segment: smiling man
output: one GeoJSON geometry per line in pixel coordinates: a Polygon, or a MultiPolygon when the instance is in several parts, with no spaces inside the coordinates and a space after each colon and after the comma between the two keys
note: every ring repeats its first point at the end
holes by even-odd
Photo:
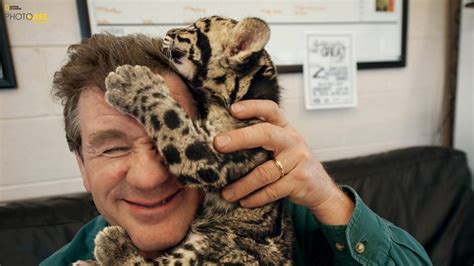
{"type": "MultiPolygon", "coordinates": [[[[195,189],[183,188],[169,172],[161,156],[157,152],[155,146],[143,127],[133,118],[122,114],[107,104],[104,100],[104,93],[97,87],[91,86],[81,93],[78,106],[82,144],[82,157],[77,154],[77,160],[86,190],[92,193],[94,201],[100,213],[111,225],[120,225],[126,230],[137,247],[144,252],[162,250],[175,245],[183,239],[194,216],[201,197],[201,192],[195,189]]],[[[176,99],[192,117],[195,113],[185,85],[176,74],[169,72],[161,72],[176,99]]]]}
{"type": "MultiPolygon", "coordinates": [[[[167,59],[161,54],[161,41],[141,35],[118,37],[110,35],[94,35],[90,39],[69,48],[69,60],[55,75],[53,93],[63,102],[66,134],[70,150],[75,153],[86,190],[91,193],[100,215],[83,227],[71,242],[44,261],[40,265],[69,265],[75,261],[93,259],[94,239],[98,232],[108,225],[119,225],[124,228],[142,255],[147,258],[151,258],[176,245],[184,238],[193,220],[203,195],[200,190],[183,187],[169,171],[165,162],[141,124],[132,118],[119,112],[107,104],[104,97],[105,87],[104,81],[108,73],[125,64],[146,66],[162,76],[169,88],[170,93],[193,119],[199,114],[191,94],[179,76],[170,70],[167,59]]],[[[231,202],[238,201],[244,207],[257,207],[282,198],[288,198],[288,208],[295,226],[297,245],[294,258],[297,265],[320,265],[337,264],[341,265],[366,264],[430,265],[429,259],[421,245],[406,232],[376,215],[366,206],[352,188],[336,185],[313,154],[301,135],[294,129],[276,104],[262,100],[241,101],[231,106],[231,114],[240,120],[255,117],[262,118],[267,122],[223,133],[216,137],[214,144],[218,151],[227,152],[257,147],[262,147],[273,152],[278,164],[271,160],[259,166],[246,176],[225,188],[222,193],[223,198],[231,202]]]]}

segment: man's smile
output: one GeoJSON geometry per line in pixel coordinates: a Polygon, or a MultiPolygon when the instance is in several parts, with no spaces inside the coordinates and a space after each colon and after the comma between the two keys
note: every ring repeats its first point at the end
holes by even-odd
{"type": "Polygon", "coordinates": [[[183,189],[179,188],[174,192],[169,195],[162,197],[154,199],[132,198],[122,200],[125,204],[126,207],[131,213],[134,216],[138,219],[144,221],[150,221],[150,220],[155,222],[164,218],[174,210],[179,204],[183,198],[182,195],[183,189]]]}

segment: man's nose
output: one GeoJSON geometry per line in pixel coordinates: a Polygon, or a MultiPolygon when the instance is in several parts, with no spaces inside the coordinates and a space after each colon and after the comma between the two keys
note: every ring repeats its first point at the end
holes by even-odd
{"type": "Polygon", "coordinates": [[[160,156],[156,150],[145,150],[147,151],[134,152],[131,161],[129,170],[127,174],[127,182],[132,186],[140,190],[146,191],[155,189],[170,178],[170,174],[166,166],[165,166],[163,158],[160,156]]]}

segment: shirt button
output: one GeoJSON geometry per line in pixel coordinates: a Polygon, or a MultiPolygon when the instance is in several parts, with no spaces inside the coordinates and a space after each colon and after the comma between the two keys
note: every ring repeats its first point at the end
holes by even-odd
{"type": "Polygon", "coordinates": [[[365,250],[365,244],[361,242],[358,242],[355,246],[355,250],[358,254],[362,254],[365,250]]]}
{"type": "Polygon", "coordinates": [[[345,249],[345,245],[342,243],[337,242],[335,245],[336,249],[339,251],[343,251],[345,249]]]}

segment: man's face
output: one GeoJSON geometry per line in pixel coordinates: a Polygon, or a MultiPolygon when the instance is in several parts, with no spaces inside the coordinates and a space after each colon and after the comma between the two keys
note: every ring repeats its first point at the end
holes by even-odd
{"type": "MultiPolygon", "coordinates": [[[[127,231],[135,245],[146,255],[176,245],[184,238],[195,215],[201,196],[201,192],[195,189],[182,187],[168,170],[164,163],[163,159],[156,150],[152,141],[142,126],[134,118],[122,114],[107,104],[104,97],[104,93],[93,87],[82,91],[79,102],[79,115],[82,140],[83,160],[76,156],[81,172],[86,190],[90,192],[99,211],[110,224],[122,226],[127,231]]],[[[170,89],[170,93],[192,118],[196,113],[189,93],[185,85],[176,74],[168,72],[162,75],[170,89]]]]}

